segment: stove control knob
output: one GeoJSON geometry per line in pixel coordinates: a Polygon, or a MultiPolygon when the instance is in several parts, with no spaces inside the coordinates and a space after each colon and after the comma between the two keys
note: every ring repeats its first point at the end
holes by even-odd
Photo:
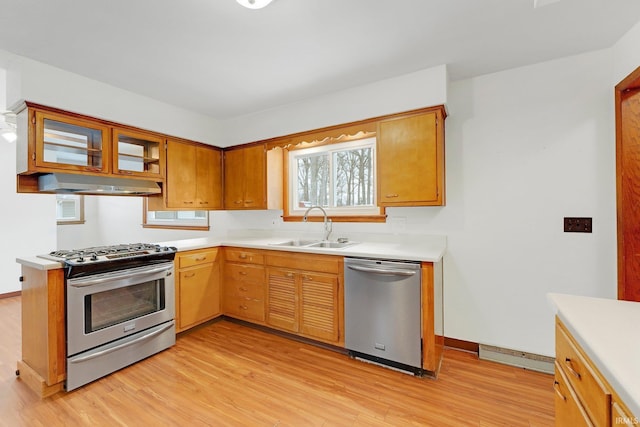
{"type": "Polygon", "coordinates": [[[92,261],[97,261],[98,259],[97,255],[96,253],[92,253],[90,259],[92,261]]]}
{"type": "Polygon", "coordinates": [[[78,255],[77,262],[83,262],[85,261],[84,256],[84,252],[82,251],[80,251],[78,255]]]}
{"type": "Polygon", "coordinates": [[[161,247],[158,245],[156,246],[155,247],[155,252],[159,252],[161,251],[161,247]]]}

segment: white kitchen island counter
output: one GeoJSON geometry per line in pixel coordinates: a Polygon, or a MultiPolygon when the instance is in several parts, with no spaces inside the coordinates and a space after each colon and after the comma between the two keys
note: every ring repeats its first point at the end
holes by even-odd
{"type": "Polygon", "coordinates": [[[428,262],[440,262],[446,250],[446,236],[416,235],[379,235],[369,234],[356,236],[349,241],[358,242],[352,246],[341,248],[320,248],[296,246],[279,246],[275,244],[291,240],[297,240],[301,236],[289,235],[272,235],[268,233],[248,232],[241,235],[233,235],[217,238],[201,238],[162,242],[158,243],[163,246],[173,246],[182,251],[221,246],[229,246],[246,248],[309,253],[335,255],[350,257],[377,258],[395,260],[402,260],[428,262]]]}
{"type": "Polygon", "coordinates": [[[635,416],[640,416],[640,330],[640,303],[607,299],[557,294],[548,294],[549,299],[557,311],[557,315],[596,367],[614,389],[635,416]]]}

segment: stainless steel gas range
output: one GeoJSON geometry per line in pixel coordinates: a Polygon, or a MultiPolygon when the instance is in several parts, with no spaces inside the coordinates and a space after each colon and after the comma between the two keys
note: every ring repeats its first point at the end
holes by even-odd
{"type": "Polygon", "coordinates": [[[39,257],[62,262],[66,271],[65,275],[67,348],[67,371],[66,390],[70,391],[165,349],[175,344],[174,260],[176,248],[140,243],[97,247],[67,251],[55,251],[39,257]]]}

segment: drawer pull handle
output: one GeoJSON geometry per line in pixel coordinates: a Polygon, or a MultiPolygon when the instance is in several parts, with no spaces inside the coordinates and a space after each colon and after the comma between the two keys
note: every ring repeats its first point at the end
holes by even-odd
{"type": "Polygon", "coordinates": [[[247,254],[243,253],[242,252],[239,256],[240,259],[247,259],[247,254]]]}
{"type": "Polygon", "coordinates": [[[248,289],[244,287],[240,287],[239,290],[244,292],[248,291],[248,289]]]}
{"type": "Polygon", "coordinates": [[[559,389],[559,383],[558,381],[554,381],[554,390],[557,395],[562,399],[565,401],[567,400],[566,395],[565,397],[559,389]]]}
{"type": "Polygon", "coordinates": [[[182,203],[189,205],[193,204],[193,201],[185,201],[182,203]]]}
{"type": "Polygon", "coordinates": [[[304,276],[304,280],[309,281],[313,281],[313,278],[310,276],[304,276]]]}
{"type": "Polygon", "coordinates": [[[243,310],[247,310],[249,308],[245,305],[240,305],[239,308],[243,310]]]}
{"type": "Polygon", "coordinates": [[[247,272],[245,271],[239,271],[239,275],[246,276],[247,274],[247,272]]]}
{"type": "Polygon", "coordinates": [[[195,258],[195,261],[198,262],[203,261],[207,259],[206,256],[204,257],[195,258]]]}
{"type": "Polygon", "coordinates": [[[190,278],[195,276],[195,273],[186,273],[184,277],[186,278],[190,278]]]}
{"type": "Polygon", "coordinates": [[[398,194],[388,194],[384,197],[389,198],[397,198],[398,196],[398,194]]]}
{"type": "Polygon", "coordinates": [[[255,202],[252,200],[246,200],[245,203],[248,204],[252,204],[255,202]]]}
{"type": "Polygon", "coordinates": [[[293,278],[294,276],[294,274],[290,272],[287,272],[286,275],[287,278],[293,278]]]}
{"type": "Polygon", "coordinates": [[[571,359],[568,357],[566,357],[565,360],[565,364],[570,373],[576,377],[577,379],[581,379],[581,374],[579,373],[573,368],[571,359]]]}
{"type": "Polygon", "coordinates": [[[241,200],[238,200],[234,201],[234,204],[241,204],[244,202],[241,200]]]}

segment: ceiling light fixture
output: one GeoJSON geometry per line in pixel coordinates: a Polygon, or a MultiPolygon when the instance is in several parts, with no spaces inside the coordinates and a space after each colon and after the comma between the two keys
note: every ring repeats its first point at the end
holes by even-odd
{"type": "Polygon", "coordinates": [[[260,9],[270,4],[273,0],[236,0],[239,4],[247,8],[252,9],[260,9]]]}

